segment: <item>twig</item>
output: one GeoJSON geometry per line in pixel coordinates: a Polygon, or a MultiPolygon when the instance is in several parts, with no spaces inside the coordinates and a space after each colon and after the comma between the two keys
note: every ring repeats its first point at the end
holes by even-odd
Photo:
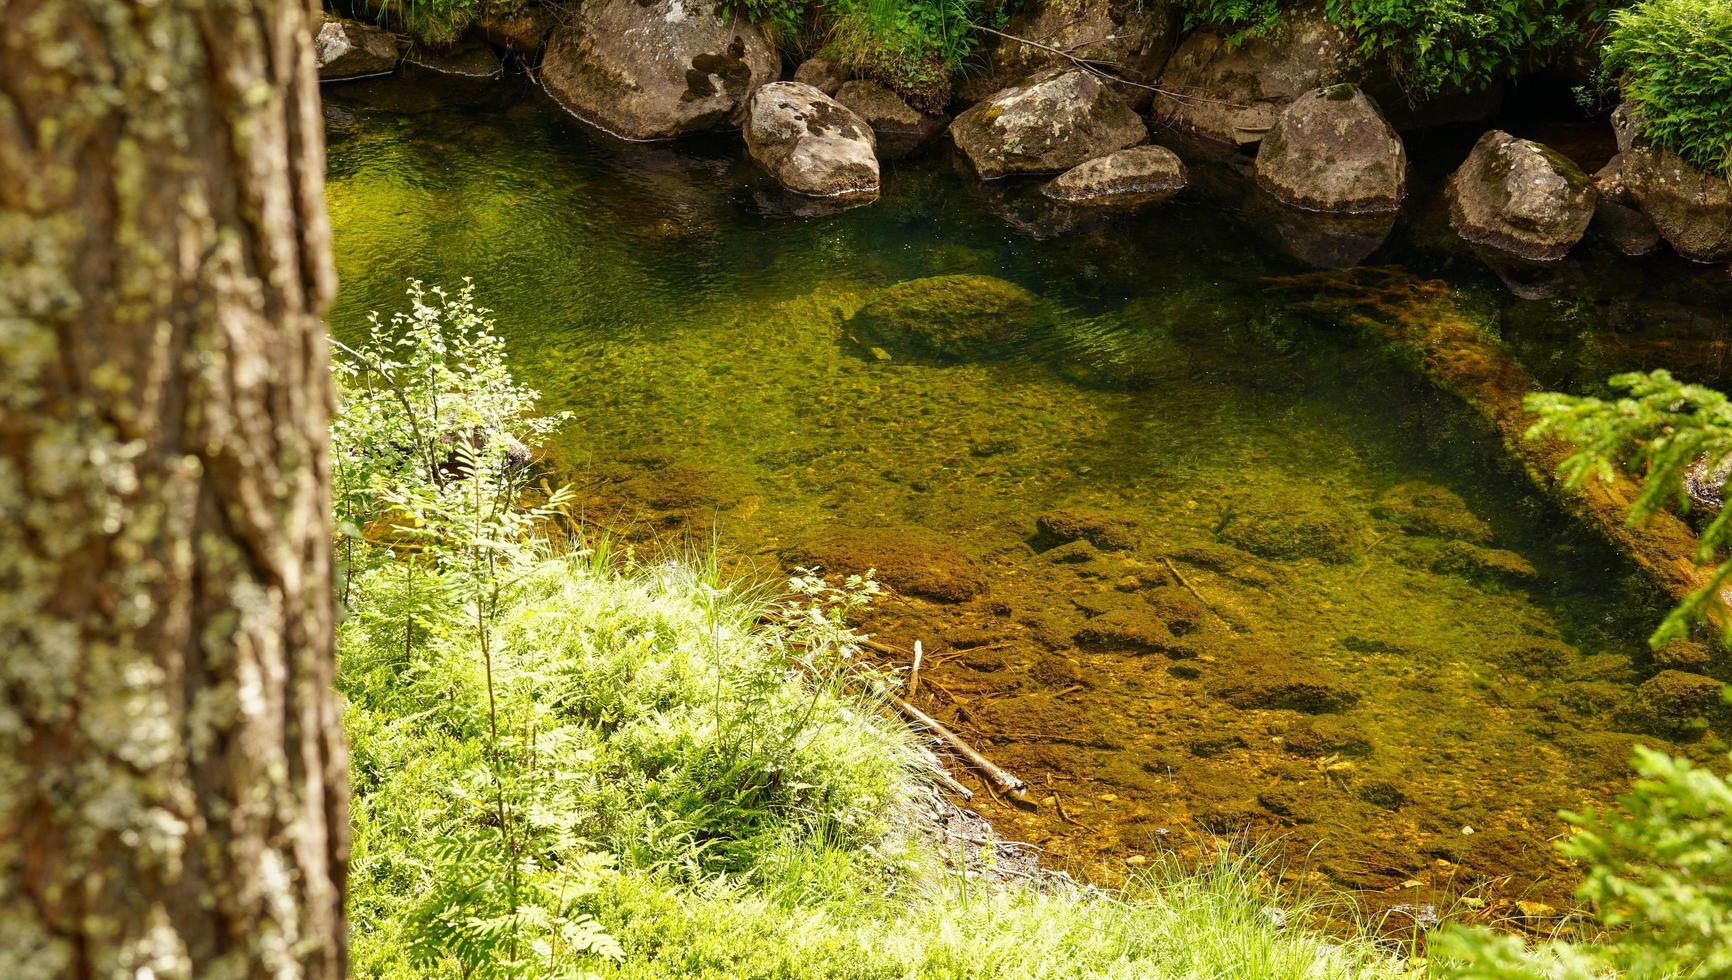
{"type": "Polygon", "coordinates": [[[1031,807],[1036,805],[1030,796],[1025,782],[992,762],[940,722],[901,698],[884,690],[883,695],[910,721],[926,729],[960,755],[974,768],[985,777],[989,789],[994,783],[1009,798],[1024,806],[1031,807]]]}
{"type": "Polygon", "coordinates": [[[906,684],[906,696],[911,699],[916,696],[918,689],[921,665],[924,654],[921,640],[916,640],[914,646],[914,653],[911,667],[906,684]]]}
{"type": "Polygon", "coordinates": [[[1062,798],[1055,788],[1052,792],[1055,807],[1062,821],[1066,822],[1093,832],[1098,832],[1097,828],[1091,826],[1076,819],[1069,814],[1062,802],[1062,798]]]}
{"type": "Polygon", "coordinates": [[[1105,71],[1101,66],[1117,67],[1110,62],[1081,58],[1059,48],[982,25],[974,22],[973,27],[985,33],[1044,51],[1065,59],[1080,69],[1105,80],[1130,86],[1181,101],[1223,105],[1232,108],[1244,109],[1248,106],[1226,100],[1186,94],[1131,80],[1113,72],[1105,71]]]}
{"type": "Polygon", "coordinates": [[[1162,561],[1180,584],[1203,605],[1206,610],[1224,623],[1227,622],[1186,578],[1178,569],[1172,560],[1166,556],[1162,556],[1162,561]]]}

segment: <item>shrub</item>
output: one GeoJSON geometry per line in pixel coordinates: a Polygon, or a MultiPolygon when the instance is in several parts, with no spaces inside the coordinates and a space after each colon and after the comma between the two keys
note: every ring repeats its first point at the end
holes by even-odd
{"type": "Polygon", "coordinates": [[[864,75],[902,93],[915,108],[934,113],[943,111],[949,100],[950,75],[960,69],[977,44],[976,19],[986,17],[989,0],[831,0],[826,9],[834,21],[824,52],[864,75]]]}
{"type": "Polygon", "coordinates": [[[1605,74],[1637,108],[1645,136],[1708,172],[1732,176],[1732,4],[1722,0],[1645,0],[1632,8],[1615,12],[1603,53],[1605,74]]]}

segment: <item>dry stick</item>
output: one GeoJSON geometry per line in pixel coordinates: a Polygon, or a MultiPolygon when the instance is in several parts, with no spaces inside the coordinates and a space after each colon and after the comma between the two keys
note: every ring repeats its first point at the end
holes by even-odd
{"type": "Polygon", "coordinates": [[[1232,108],[1245,109],[1246,105],[1225,100],[1185,94],[1130,80],[1120,75],[1103,70],[1101,65],[1117,67],[1110,62],[1080,58],[1060,48],[1011,34],[978,24],[972,24],[977,30],[1050,53],[1065,59],[1081,70],[1106,80],[1145,90],[1177,100],[1222,105],[1232,108]]]}
{"type": "Polygon", "coordinates": [[[1057,812],[1062,820],[1092,832],[1097,832],[1095,828],[1076,819],[1068,813],[1062,802],[1062,798],[1055,788],[1052,793],[1057,812]]]}
{"type": "Polygon", "coordinates": [[[1021,779],[996,765],[941,723],[905,700],[887,691],[882,694],[910,721],[926,729],[960,755],[987,780],[989,788],[994,784],[1010,799],[1025,806],[1034,807],[1036,803],[1029,794],[1027,784],[1021,779]]]}
{"type": "Polygon", "coordinates": [[[914,652],[911,669],[906,684],[906,696],[911,699],[916,695],[919,686],[921,664],[924,655],[922,642],[917,639],[914,645],[914,652]]]}

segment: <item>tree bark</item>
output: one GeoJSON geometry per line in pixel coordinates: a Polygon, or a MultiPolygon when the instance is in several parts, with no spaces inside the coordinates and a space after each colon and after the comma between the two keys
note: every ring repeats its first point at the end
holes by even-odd
{"type": "Polygon", "coordinates": [[[302,0],[0,0],[0,977],[335,978],[345,973],[343,885],[347,853],[346,765],[334,692],[327,424],[332,402],[322,316],[333,286],[323,192],[324,147],[312,43],[317,8],[302,0]]]}

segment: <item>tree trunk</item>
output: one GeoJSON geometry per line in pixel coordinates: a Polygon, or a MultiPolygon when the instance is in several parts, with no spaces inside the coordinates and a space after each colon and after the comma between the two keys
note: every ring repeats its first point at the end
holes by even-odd
{"type": "Polygon", "coordinates": [[[345,971],[343,884],[347,851],[346,765],[334,692],[327,424],[332,401],[322,317],[332,286],[322,181],[324,150],[312,42],[316,11],[303,0],[0,0],[0,977],[337,978],[345,971]]]}

